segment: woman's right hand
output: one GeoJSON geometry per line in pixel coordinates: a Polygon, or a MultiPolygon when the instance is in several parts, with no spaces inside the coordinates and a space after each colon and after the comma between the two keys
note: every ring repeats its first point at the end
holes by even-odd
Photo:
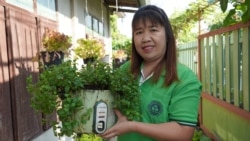
{"type": "Polygon", "coordinates": [[[130,132],[132,128],[131,129],[132,125],[131,127],[131,121],[128,121],[126,116],[123,115],[119,110],[115,109],[114,111],[118,119],[115,125],[110,128],[105,132],[102,134],[101,135],[103,138],[108,139],[112,138],[119,135],[129,132],[130,132]]]}

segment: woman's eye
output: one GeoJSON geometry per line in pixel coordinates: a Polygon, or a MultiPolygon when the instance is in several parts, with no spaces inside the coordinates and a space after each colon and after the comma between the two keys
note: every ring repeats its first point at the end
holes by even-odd
{"type": "Polygon", "coordinates": [[[158,30],[156,29],[151,29],[151,32],[156,32],[158,30]]]}
{"type": "Polygon", "coordinates": [[[139,35],[142,34],[142,31],[139,31],[135,32],[135,35],[139,35]]]}

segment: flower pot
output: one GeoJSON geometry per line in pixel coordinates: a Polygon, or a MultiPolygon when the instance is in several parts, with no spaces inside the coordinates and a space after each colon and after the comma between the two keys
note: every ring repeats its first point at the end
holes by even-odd
{"type": "Polygon", "coordinates": [[[114,125],[115,121],[115,115],[113,111],[113,108],[112,103],[114,99],[109,90],[82,90],[81,92],[77,93],[77,96],[81,97],[83,104],[83,108],[81,111],[77,112],[75,116],[77,120],[78,119],[81,120],[82,115],[86,113],[90,108],[92,111],[89,116],[88,120],[84,123],[79,125],[75,130],[76,133],[97,133],[97,134],[105,132],[106,130],[107,129],[114,125]],[[104,114],[105,109],[106,108],[100,105],[105,104],[106,104],[107,108],[107,114],[104,114]],[[96,108],[101,108],[97,110],[96,108]]]}
{"type": "Polygon", "coordinates": [[[44,65],[48,67],[52,65],[58,65],[62,63],[64,59],[64,53],[60,51],[58,52],[53,52],[41,51],[40,54],[41,59],[40,59],[44,65]]]}
{"type": "Polygon", "coordinates": [[[85,65],[86,64],[92,63],[96,60],[93,58],[85,58],[87,59],[83,59],[85,65]]]}
{"type": "Polygon", "coordinates": [[[119,68],[126,60],[121,59],[117,58],[116,57],[113,61],[113,67],[115,68],[119,68]]]}

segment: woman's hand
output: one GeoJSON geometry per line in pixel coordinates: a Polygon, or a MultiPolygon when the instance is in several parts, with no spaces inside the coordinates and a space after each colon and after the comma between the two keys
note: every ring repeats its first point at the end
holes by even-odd
{"type": "Polygon", "coordinates": [[[157,124],[139,122],[133,121],[129,121],[126,116],[122,115],[122,113],[118,110],[114,110],[115,114],[117,115],[118,119],[117,123],[102,134],[100,136],[105,139],[110,139],[116,136],[130,132],[136,132],[143,135],[150,137],[156,140],[160,140],[162,141],[166,140],[177,141],[190,141],[192,138],[194,131],[194,127],[181,125],[179,123],[175,122],[169,122],[157,124]]]}
{"type": "Polygon", "coordinates": [[[103,138],[108,139],[112,138],[119,135],[129,132],[130,132],[132,125],[131,127],[131,122],[127,120],[127,117],[122,114],[119,110],[114,110],[115,113],[118,118],[118,120],[115,125],[110,128],[105,132],[102,134],[101,135],[103,138]]]}

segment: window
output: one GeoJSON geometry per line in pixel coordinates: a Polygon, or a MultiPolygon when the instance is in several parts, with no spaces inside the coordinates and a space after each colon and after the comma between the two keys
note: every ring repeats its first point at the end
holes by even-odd
{"type": "Polygon", "coordinates": [[[20,7],[29,11],[34,12],[33,5],[33,0],[6,0],[6,2],[14,5],[20,7]]]}
{"type": "Polygon", "coordinates": [[[98,33],[98,20],[95,18],[93,18],[93,31],[96,31],[94,32],[98,33]]]}
{"type": "Polygon", "coordinates": [[[92,29],[92,16],[91,15],[87,15],[85,19],[86,24],[86,28],[87,27],[90,29],[92,29]]]}
{"type": "Polygon", "coordinates": [[[103,23],[99,21],[99,33],[100,35],[104,35],[104,32],[103,23]]]}
{"type": "Polygon", "coordinates": [[[96,18],[90,15],[86,15],[85,18],[86,33],[87,33],[91,35],[95,34],[96,35],[98,34],[103,36],[104,34],[104,27],[103,23],[96,18]]]}
{"type": "Polygon", "coordinates": [[[38,14],[47,18],[54,19],[55,21],[56,17],[56,11],[55,0],[37,0],[37,12],[38,14]]]}

